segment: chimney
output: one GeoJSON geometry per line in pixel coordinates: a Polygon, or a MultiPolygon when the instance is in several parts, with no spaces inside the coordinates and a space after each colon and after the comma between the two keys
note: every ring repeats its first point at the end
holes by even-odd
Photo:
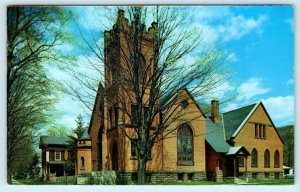
{"type": "Polygon", "coordinates": [[[211,103],[211,118],[214,123],[218,123],[219,121],[219,101],[217,100],[212,100],[211,103]]]}

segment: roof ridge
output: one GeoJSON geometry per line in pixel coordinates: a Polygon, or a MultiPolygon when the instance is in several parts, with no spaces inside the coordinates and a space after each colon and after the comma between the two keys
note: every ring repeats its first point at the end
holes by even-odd
{"type": "Polygon", "coordinates": [[[238,108],[225,112],[221,113],[223,114],[231,112],[242,109],[247,107],[251,107],[249,106],[253,105],[253,107],[258,103],[260,102],[255,102],[257,103],[254,103],[244,106],[238,108]]]}

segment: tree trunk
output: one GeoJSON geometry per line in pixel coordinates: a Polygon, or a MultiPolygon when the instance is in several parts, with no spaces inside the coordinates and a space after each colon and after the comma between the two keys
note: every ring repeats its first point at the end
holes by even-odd
{"type": "Polygon", "coordinates": [[[144,185],[146,182],[146,161],[144,159],[138,158],[138,171],[137,169],[138,175],[138,183],[136,184],[140,185],[144,185]]]}

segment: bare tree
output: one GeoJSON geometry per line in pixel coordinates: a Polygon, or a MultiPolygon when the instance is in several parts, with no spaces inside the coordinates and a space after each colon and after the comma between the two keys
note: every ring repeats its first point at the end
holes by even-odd
{"type": "MultiPolygon", "coordinates": [[[[112,30],[104,32],[105,38],[104,46],[91,42],[82,34],[83,39],[87,46],[99,61],[97,62],[89,60],[86,64],[99,71],[105,90],[105,109],[117,109],[113,115],[109,114],[104,115],[111,126],[116,126],[129,139],[136,143],[138,156],[138,184],[145,184],[146,167],[153,146],[160,141],[171,136],[177,129],[168,129],[171,123],[183,118],[182,109],[179,104],[188,98],[185,94],[181,94],[181,90],[187,89],[193,97],[203,97],[223,83],[227,77],[223,67],[225,56],[223,52],[216,48],[204,49],[202,38],[203,34],[190,26],[188,15],[178,14],[178,8],[170,7],[127,7],[125,12],[121,10],[118,11],[118,17],[114,18],[115,24],[112,30]],[[132,140],[128,130],[117,122],[120,117],[130,118],[131,129],[137,135],[137,140],[132,140]],[[186,59],[189,54],[196,54],[196,60],[187,64],[186,59]],[[155,21],[148,30],[144,24],[150,18],[155,21]]],[[[75,77],[86,90],[98,90],[93,78],[77,72],[75,77]]],[[[80,92],[79,88],[75,88],[70,83],[71,94],[90,107],[88,102],[93,93],[88,91],[80,92]]]]}
{"type": "Polygon", "coordinates": [[[8,7],[7,10],[7,153],[7,164],[8,182],[10,183],[11,175],[14,173],[15,169],[22,160],[24,143],[31,147],[37,133],[47,121],[49,117],[49,110],[55,101],[55,92],[57,83],[47,77],[45,66],[45,62],[59,61],[58,51],[54,49],[56,45],[62,42],[65,38],[61,30],[61,28],[67,19],[66,14],[58,7],[20,7],[8,7]]]}

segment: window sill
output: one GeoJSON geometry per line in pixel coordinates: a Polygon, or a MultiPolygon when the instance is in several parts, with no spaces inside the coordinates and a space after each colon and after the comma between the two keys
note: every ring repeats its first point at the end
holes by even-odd
{"type": "MultiPolygon", "coordinates": [[[[130,157],[130,160],[138,160],[138,157],[130,157]]],[[[152,156],[151,158],[148,158],[148,160],[152,160],[152,156]]]]}
{"type": "Polygon", "coordinates": [[[179,166],[194,166],[194,162],[192,161],[178,161],[177,164],[179,166]]]}

